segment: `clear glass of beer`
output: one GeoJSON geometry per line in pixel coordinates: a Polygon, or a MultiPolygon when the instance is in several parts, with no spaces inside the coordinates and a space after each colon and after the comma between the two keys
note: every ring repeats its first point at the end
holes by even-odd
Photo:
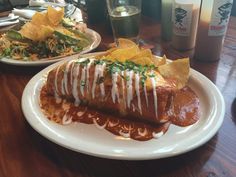
{"type": "Polygon", "coordinates": [[[116,43],[118,38],[126,38],[138,43],[139,39],[140,20],[141,12],[141,0],[106,0],[109,14],[113,33],[114,38],[116,43]]]}

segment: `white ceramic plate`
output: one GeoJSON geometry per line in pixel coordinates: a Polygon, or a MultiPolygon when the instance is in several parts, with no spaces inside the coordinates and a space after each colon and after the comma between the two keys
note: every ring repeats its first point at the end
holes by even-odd
{"type": "Polygon", "coordinates": [[[16,20],[8,21],[0,22],[0,27],[4,27],[12,25],[19,23],[19,21],[17,18],[16,20]]]}
{"type": "MultiPolygon", "coordinates": [[[[8,58],[4,58],[0,59],[0,63],[1,62],[13,65],[26,66],[37,66],[48,65],[54,63],[58,61],[63,60],[68,58],[68,56],[57,56],[59,57],[54,57],[50,59],[43,59],[35,61],[30,61],[16,60],[8,58]]],[[[79,53],[71,55],[72,56],[77,57],[82,54],[87,53],[97,48],[101,41],[101,36],[95,31],[91,29],[87,29],[86,32],[92,39],[93,42],[87,47],[85,48],[79,53]]]]}
{"type": "Polygon", "coordinates": [[[94,125],[89,125],[81,123],[74,123],[66,126],[60,125],[48,120],[41,111],[39,104],[39,96],[41,88],[45,82],[47,73],[56,66],[66,61],[62,61],[46,68],[32,78],[25,88],[22,99],[22,106],[23,112],[27,120],[32,127],[41,134],[53,142],[69,149],[79,152],[94,156],[113,159],[136,160],[142,160],[163,158],[173,156],[187,152],[196,148],[207,142],[211,138],[214,136],[222,124],[225,112],[225,105],[224,100],[220,92],[212,82],[204,76],[191,68],[191,75],[188,84],[196,93],[199,97],[200,101],[201,116],[199,121],[195,124],[187,127],[179,127],[171,125],[169,129],[165,135],[158,139],[154,139],[144,142],[121,138],[121,137],[114,135],[105,130],[100,130],[94,125]]]}

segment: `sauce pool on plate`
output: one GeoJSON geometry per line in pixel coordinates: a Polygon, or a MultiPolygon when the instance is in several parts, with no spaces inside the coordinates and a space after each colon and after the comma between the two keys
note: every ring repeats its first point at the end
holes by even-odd
{"type": "Polygon", "coordinates": [[[198,121],[199,117],[199,100],[196,94],[192,91],[190,87],[186,87],[176,92],[174,97],[173,104],[171,108],[172,113],[169,121],[164,123],[156,124],[143,121],[135,121],[131,118],[124,118],[114,114],[105,112],[100,110],[82,105],[77,106],[74,104],[74,100],[70,100],[61,98],[57,98],[52,95],[48,95],[46,87],[44,86],[41,91],[40,98],[40,104],[42,109],[44,113],[48,119],[60,124],[65,125],[70,124],[74,122],[78,122],[88,124],[94,124],[97,128],[106,130],[116,135],[141,141],[146,141],[155,138],[159,138],[165,134],[169,128],[170,124],[181,126],[187,126],[192,124],[198,121]]]}

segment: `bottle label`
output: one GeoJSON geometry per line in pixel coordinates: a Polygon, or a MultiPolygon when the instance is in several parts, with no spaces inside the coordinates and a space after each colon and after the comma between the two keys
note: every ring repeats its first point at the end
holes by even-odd
{"type": "Polygon", "coordinates": [[[208,35],[211,36],[221,36],[225,35],[227,28],[233,3],[233,0],[214,0],[214,2],[211,16],[211,20],[209,26],[208,35]]]}
{"type": "Polygon", "coordinates": [[[192,16],[193,4],[185,4],[179,3],[175,1],[173,5],[172,11],[173,10],[172,14],[173,29],[173,33],[180,36],[189,36],[190,34],[190,30],[191,26],[192,16]]]}

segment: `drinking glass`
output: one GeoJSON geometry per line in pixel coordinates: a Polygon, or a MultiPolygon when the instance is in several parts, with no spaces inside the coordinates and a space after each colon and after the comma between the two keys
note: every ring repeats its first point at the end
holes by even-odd
{"type": "Polygon", "coordinates": [[[117,44],[117,39],[120,38],[126,38],[138,43],[139,37],[140,22],[141,10],[141,0],[106,0],[107,4],[108,11],[111,23],[114,39],[117,44]]]}

